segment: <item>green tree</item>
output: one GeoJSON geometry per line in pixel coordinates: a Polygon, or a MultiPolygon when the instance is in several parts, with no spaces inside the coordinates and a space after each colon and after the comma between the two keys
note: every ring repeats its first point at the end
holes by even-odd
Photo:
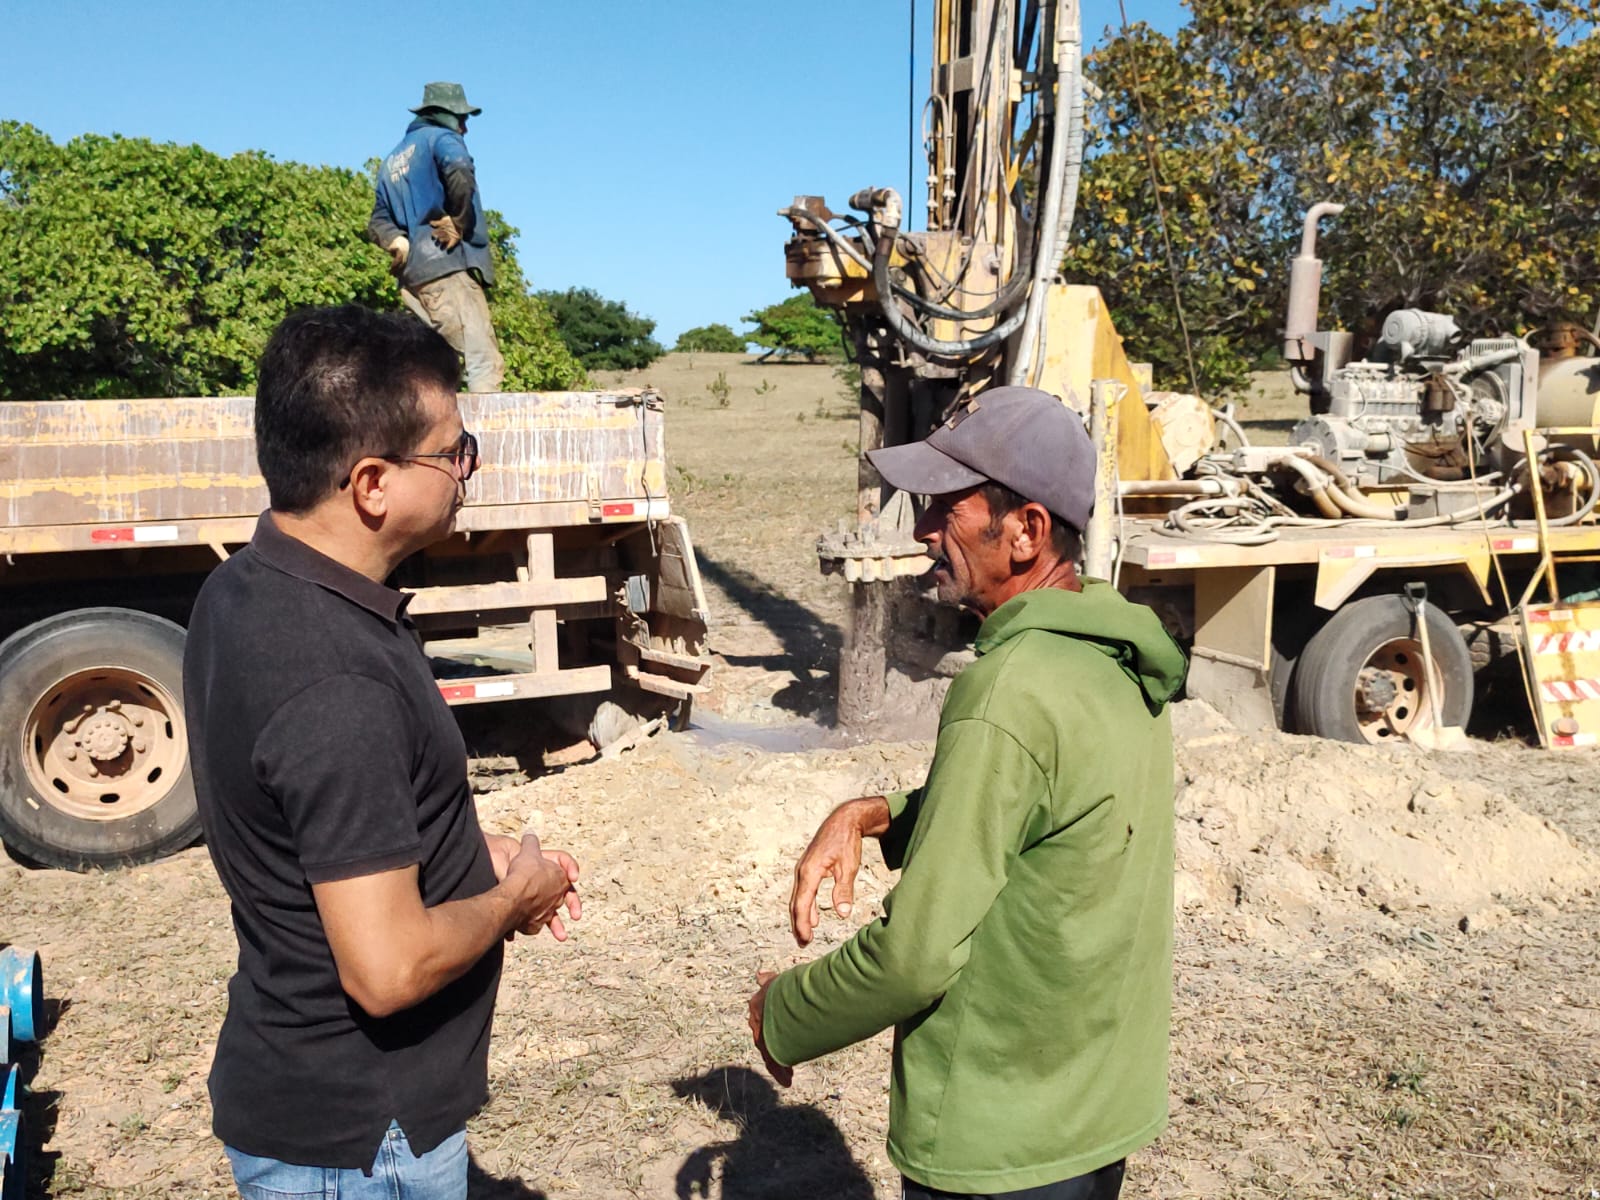
{"type": "Polygon", "coordinates": [[[1100,286],[1131,356],[1153,362],[1162,385],[1190,387],[1190,357],[1196,386],[1205,393],[1235,389],[1248,378],[1250,348],[1262,335],[1265,310],[1256,297],[1276,268],[1277,241],[1259,219],[1257,200],[1264,175],[1251,130],[1219,118],[1215,98],[1220,85],[1203,64],[1185,60],[1186,47],[1138,24],[1097,51],[1088,66],[1105,93],[1091,114],[1092,155],[1083,172],[1074,228],[1064,267],[1067,276],[1100,286]],[[1174,299],[1175,276],[1182,296],[1182,319],[1174,299]]]}
{"type": "MultiPolygon", "coordinates": [[[[253,151],[224,158],[198,147],[153,143],[144,139],[87,135],[58,146],[31,125],[0,121],[0,243],[9,247],[0,260],[0,398],[107,397],[241,393],[253,389],[256,361],[272,329],[288,313],[301,307],[354,302],[384,310],[400,307],[385,255],[363,237],[371,202],[370,181],[357,171],[279,162],[253,151]]],[[[583,373],[548,329],[548,317],[523,291],[508,228],[499,222],[496,251],[505,280],[492,298],[510,371],[508,387],[570,387],[583,373]]]]}
{"type": "Polygon", "coordinates": [[[680,334],[673,349],[678,352],[727,353],[742,353],[746,346],[746,339],[725,324],[716,323],[692,328],[680,334]]]}
{"type": "Polygon", "coordinates": [[[749,313],[741,319],[755,324],[757,328],[746,336],[747,341],[765,349],[764,360],[776,354],[803,354],[808,361],[826,360],[837,361],[845,357],[840,323],[832,311],[817,307],[810,291],[802,291],[781,302],[749,313]]]}
{"type": "Polygon", "coordinates": [[[1240,380],[1245,364],[1273,346],[1281,330],[1289,261],[1296,251],[1303,211],[1318,200],[1343,201],[1348,209],[1324,229],[1323,325],[1367,331],[1396,306],[1419,306],[1450,312],[1471,332],[1513,332],[1564,318],[1592,322],[1600,285],[1600,97],[1591,83],[1600,69],[1600,38],[1588,0],[1375,0],[1361,7],[1320,0],[1192,0],[1193,21],[1170,39],[1138,24],[1098,47],[1088,66],[1103,95],[1090,113],[1089,152],[1066,273],[1101,286],[1134,356],[1150,358],[1167,383],[1187,382],[1191,354],[1202,390],[1225,390],[1240,380]],[[1189,333],[1187,349],[1174,297],[1174,275],[1189,333]]]}
{"type": "Polygon", "coordinates": [[[590,288],[571,288],[564,291],[544,291],[537,294],[553,316],[555,330],[571,353],[587,369],[631,370],[647,366],[665,353],[664,349],[652,336],[656,322],[632,313],[623,302],[606,299],[590,288]]]}

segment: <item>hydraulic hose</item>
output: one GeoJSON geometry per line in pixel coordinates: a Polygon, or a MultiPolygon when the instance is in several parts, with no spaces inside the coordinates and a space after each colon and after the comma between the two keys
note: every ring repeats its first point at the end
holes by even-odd
{"type": "Polygon", "coordinates": [[[1049,157],[1049,172],[1038,227],[1039,242],[1034,261],[1032,287],[1025,307],[1020,311],[1027,317],[1027,328],[1018,346],[1007,382],[1013,385],[1027,384],[1032,377],[1041,335],[1046,295],[1050,279],[1058,273],[1061,241],[1065,235],[1064,225],[1073,219],[1082,153],[1082,92],[1078,59],[1081,49],[1081,34],[1071,21],[1069,29],[1057,34],[1060,45],[1058,60],[1064,69],[1057,71],[1049,157]],[[1072,208],[1064,209],[1063,200],[1069,177],[1073,191],[1072,208]],[[1073,163],[1074,114],[1079,122],[1076,145],[1078,164],[1073,163]]]}
{"type": "Polygon", "coordinates": [[[1563,517],[1546,520],[1549,526],[1567,526],[1579,523],[1593,512],[1600,500],[1600,467],[1583,451],[1571,446],[1559,446],[1547,451],[1550,457],[1559,461],[1568,457],[1577,462],[1588,477],[1589,485],[1587,498],[1574,512],[1563,517]]]}
{"type": "Polygon", "coordinates": [[[792,220],[804,220],[819,230],[840,252],[863,268],[870,271],[872,264],[825,220],[817,215],[797,206],[792,206],[785,209],[779,210],[779,214],[792,220]]]}
{"type": "Polygon", "coordinates": [[[1234,434],[1241,448],[1248,448],[1251,443],[1241,424],[1227,411],[1213,407],[1211,413],[1214,419],[1223,425],[1234,434]]]}
{"type": "MultiPolygon", "coordinates": [[[[872,264],[872,275],[882,313],[887,323],[897,336],[926,353],[941,357],[960,357],[977,353],[1006,339],[1020,326],[1028,311],[1027,305],[1020,307],[1007,319],[984,333],[969,339],[946,341],[933,338],[911,324],[900,310],[889,274],[889,259],[899,231],[902,210],[900,198],[894,189],[885,188],[872,191],[869,203],[878,229],[872,264]]],[[[868,198],[859,195],[851,201],[868,198]]]]}
{"type": "Polygon", "coordinates": [[[1123,480],[1118,483],[1118,494],[1127,497],[1162,496],[1231,496],[1241,494],[1245,488],[1242,481],[1212,477],[1192,480],[1123,480]]]}
{"type": "Polygon", "coordinates": [[[1345,492],[1361,497],[1359,489],[1340,467],[1323,456],[1312,454],[1298,456],[1327,474],[1336,486],[1345,492]]]}
{"type": "Polygon", "coordinates": [[[1031,258],[1025,257],[996,298],[982,308],[969,310],[951,308],[926,299],[914,290],[895,283],[893,287],[895,295],[906,300],[919,312],[927,316],[955,321],[970,321],[990,317],[1011,309],[1025,294],[1030,285],[1031,258]]]}
{"type": "Polygon", "coordinates": [[[1374,503],[1357,491],[1353,495],[1334,484],[1330,484],[1328,490],[1329,496],[1347,515],[1368,519],[1394,522],[1402,520],[1399,509],[1374,503]]]}
{"type": "Polygon", "coordinates": [[[1287,455],[1281,460],[1282,464],[1300,476],[1312,501],[1322,515],[1331,519],[1338,519],[1346,514],[1329,494],[1330,483],[1326,475],[1304,457],[1297,455],[1287,455]]]}

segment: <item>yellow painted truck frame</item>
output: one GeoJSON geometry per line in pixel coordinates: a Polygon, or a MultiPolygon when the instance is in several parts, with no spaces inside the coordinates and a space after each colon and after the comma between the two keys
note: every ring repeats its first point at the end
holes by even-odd
{"type": "MultiPolygon", "coordinates": [[[[183,625],[207,572],[248,541],[268,498],[255,464],[251,397],[16,403],[0,405],[0,836],[15,852],[50,865],[80,868],[148,860],[191,843],[198,835],[181,688],[183,625]]],[[[650,721],[683,720],[706,668],[704,595],[686,525],[671,514],[667,493],[661,397],[647,389],[594,393],[508,393],[462,396],[463,421],[478,435],[484,459],[451,538],[403,564],[398,582],[414,594],[408,609],[425,638],[444,699],[453,705],[564,696],[564,722],[601,745],[650,721]]]]}
{"type": "Polygon", "coordinates": [[[1542,521],[1469,529],[1339,528],[1286,530],[1275,543],[1251,546],[1173,540],[1150,518],[1126,519],[1118,585],[1192,637],[1188,695],[1206,700],[1242,727],[1308,729],[1376,744],[1466,723],[1475,699],[1473,674],[1494,659],[1513,655],[1543,745],[1558,749],[1593,745],[1600,730],[1600,633],[1595,604],[1562,601],[1559,590],[1535,599],[1556,563],[1575,565],[1600,560],[1600,525],[1547,526],[1542,521]],[[1434,631],[1431,669],[1422,651],[1421,630],[1426,621],[1434,631]]]}

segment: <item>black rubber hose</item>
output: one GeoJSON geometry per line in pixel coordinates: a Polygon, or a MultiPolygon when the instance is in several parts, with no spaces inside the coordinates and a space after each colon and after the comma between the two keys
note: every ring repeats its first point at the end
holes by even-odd
{"type": "MultiPolygon", "coordinates": [[[[1010,308],[1030,284],[1032,257],[1031,252],[1019,263],[1005,289],[990,303],[977,310],[962,310],[947,307],[926,299],[913,289],[891,282],[892,291],[925,315],[952,320],[975,320],[993,316],[1010,308]]],[[[782,211],[784,216],[808,222],[818,229],[848,257],[869,268],[871,264],[857,252],[822,218],[801,208],[793,207],[782,211]]],[[[871,243],[868,248],[875,254],[876,243],[863,225],[863,239],[871,243]]],[[[1032,250],[1031,238],[1025,242],[1026,249],[1032,250]]]]}
{"type": "Polygon", "coordinates": [[[883,221],[878,235],[872,262],[872,274],[883,316],[892,330],[903,339],[926,353],[942,357],[961,357],[986,349],[1004,340],[1020,327],[1027,314],[1027,304],[1023,304],[1004,322],[976,337],[959,341],[942,341],[928,336],[909,322],[897,304],[889,274],[889,258],[899,231],[898,196],[891,207],[895,214],[893,222],[883,221]]]}

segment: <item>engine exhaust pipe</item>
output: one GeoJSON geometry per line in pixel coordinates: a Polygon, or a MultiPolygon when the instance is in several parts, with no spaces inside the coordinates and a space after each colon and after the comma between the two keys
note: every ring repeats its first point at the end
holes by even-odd
{"type": "Polygon", "coordinates": [[[1316,255],[1317,223],[1323,216],[1333,216],[1343,212],[1346,205],[1332,202],[1321,202],[1311,207],[1305,215],[1300,253],[1292,260],[1291,267],[1283,355],[1291,363],[1303,368],[1313,360],[1315,353],[1309,339],[1315,333],[1318,319],[1323,262],[1316,255]]]}

